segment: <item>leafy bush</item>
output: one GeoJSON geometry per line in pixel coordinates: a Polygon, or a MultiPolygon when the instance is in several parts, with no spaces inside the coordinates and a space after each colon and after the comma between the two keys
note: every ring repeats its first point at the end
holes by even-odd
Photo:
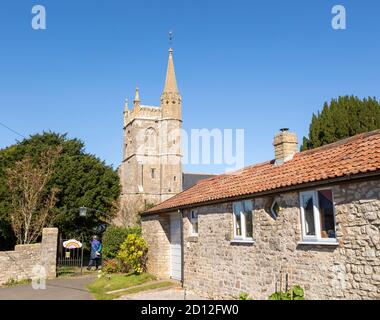
{"type": "Polygon", "coordinates": [[[296,285],[294,286],[286,292],[276,292],[269,296],[268,300],[305,300],[304,297],[304,290],[298,285],[296,285]]]}
{"type": "Polygon", "coordinates": [[[253,300],[251,299],[249,294],[245,292],[241,292],[239,296],[239,300],[253,300]]]}
{"type": "Polygon", "coordinates": [[[135,234],[129,234],[126,240],[122,244],[119,251],[117,256],[127,268],[134,271],[136,274],[140,274],[146,271],[146,265],[147,253],[148,249],[147,244],[143,238],[139,235],[135,234]]]}
{"type": "Polygon", "coordinates": [[[114,259],[108,259],[103,262],[102,271],[103,272],[107,274],[112,273],[122,273],[126,271],[125,269],[126,269],[122,262],[118,259],[116,258],[112,258],[114,259]]]}
{"type": "Polygon", "coordinates": [[[102,241],[103,249],[103,256],[105,260],[112,259],[116,258],[120,248],[120,246],[127,238],[129,234],[133,234],[140,235],[142,230],[138,227],[132,228],[126,228],[113,226],[109,226],[106,230],[103,235],[102,241]]]}

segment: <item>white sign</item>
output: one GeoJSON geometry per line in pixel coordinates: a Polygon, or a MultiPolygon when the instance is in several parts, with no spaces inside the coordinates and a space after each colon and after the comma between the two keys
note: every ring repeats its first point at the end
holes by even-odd
{"type": "Polygon", "coordinates": [[[71,240],[68,240],[64,242],[63,243],[63,247],[67,249],[78,249],[82,247],[82,243],[74,239],[69,239],[71,240]]]}

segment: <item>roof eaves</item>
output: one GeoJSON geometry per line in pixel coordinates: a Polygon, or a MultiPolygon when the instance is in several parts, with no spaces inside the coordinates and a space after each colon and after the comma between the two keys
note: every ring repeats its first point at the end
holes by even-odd
{"type": "MultiPolygon", "coordinates": [[[[156,210],[153,208],[147,211],[141,213],[142,216],[145,216],[173,211],[181,210],[198,206],[203,206],[213,204],[218,204],[239,199],[243,200],[249,198],[270,195],[277,193],[287,192],[292,191],[319,186],[332,184],[334,183],[355,180],[359,180],[364,178],[373,177],[380,177],[380,170],[365,172],[353,175],[348,175],[327,179],[306,182],[306,183],[292,185],[279,188],[275,188],[270,190],[266,190],[262,192],[250,193],[238,195],[230,197],[220,198],[217,199],[191,203],[177,206],[169,207],[164,208],[156,210]]],[[[188,190],[182,191],[184,192],[188,190]]]]}

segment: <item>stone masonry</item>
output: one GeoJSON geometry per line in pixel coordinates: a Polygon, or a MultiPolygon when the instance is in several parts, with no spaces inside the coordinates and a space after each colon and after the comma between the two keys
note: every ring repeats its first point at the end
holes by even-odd
{"type": "Polygon", "coordinates": [[[276,135],[274,140],[273,145],[275,149],[275,154],[276,164],[278,165],[282,164],[287,161],[291,160],[298,151],[298,142],[297,135],[294,133],[288,132],[288,129],[281,129],[280,133],[276,135]]]}
{"type": "Polygon", "coordinates": [[[56,258],[57,252],[58,230],[57,228],[45,228],[43,231],[41,243],[26,245],[16,245],[14,251],[0,251],[0,285],[4,284],[8,281],[13,280],[17,281],[34,278],[34,268],[39,265],[45,268],[47,278],[56,278],[56,258]]]}
{"type": "Polygon", "coordinates": [[[143,223],[142,233],[143,237],[149,245],[149,256],[147,262],[147,267],[150,272],[161,278],[169,278],[170,274],[170,267],[168,263],[170,260],[170,219],[168,215],[153,215],[143,219],[142,223],[143,223]]]}
{"type": "MultiPolygon", "coordinates": [[[[281,273],[289,275],[289,285],[298,284],[304,288],[306,299],[380,299],[380,180],[337,184],[327,187],[333,189],[336,213],[337,237],[339,245],[328,245],[300,244],[301,238],[300,205],[299,191],[254,198],[253,223],[253,243],[236,243],[232,242],[233,227],[232,202],[198,207],[198,237],[190,236],[189,210],[184,210],[184,286],[205,297],[226,299],[237,298],[241,292],[247,292],[255,299],[265,299],[278,288],[278,280],[281,273]],[[280,213],[275,221],[270,214],[270,208],[275,198],[280,207],[280,213]]],[[[149,245],[149,271],[165,275],[170,269],[170,259],[168,259],[169,241],[167,233],[169,226],[157,222],[152,216],[143,217],[143,231],[149,245]]]]}

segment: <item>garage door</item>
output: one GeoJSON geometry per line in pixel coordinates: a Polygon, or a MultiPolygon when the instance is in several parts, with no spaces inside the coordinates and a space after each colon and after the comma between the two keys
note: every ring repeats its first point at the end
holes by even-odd
{"type": "Polygon", "coordinates": [[[181,228],[180,217],[172,215],[170,219],[170,231],[171,253],[171,278],[181,281],[181,228]]]}

